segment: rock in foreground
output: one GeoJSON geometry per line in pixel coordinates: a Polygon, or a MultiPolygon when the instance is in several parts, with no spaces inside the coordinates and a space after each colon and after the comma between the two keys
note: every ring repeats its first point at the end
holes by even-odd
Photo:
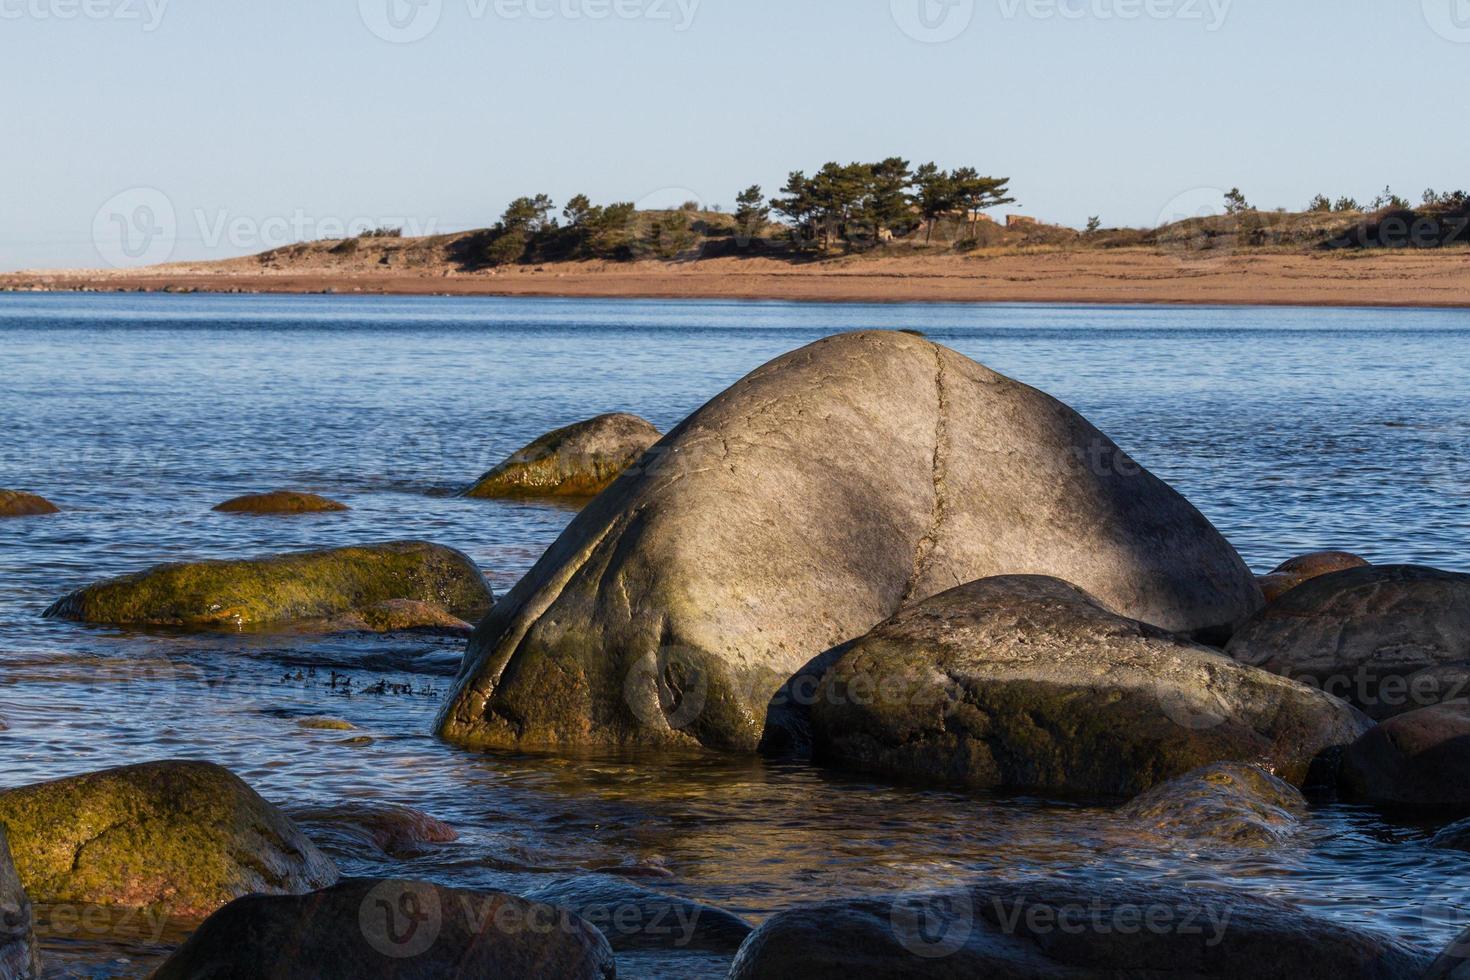
{"type": "Polygon", "coordinates": [[[38,975],[40,971],[33,931],[33,910],[13,863],[4,826],[0,824],[0,980],[24,980],[38,975]]]}
{"type": "Polygon", "coordinates": [[[481,478],[465,495],[472,498],[559,497],[590,497],[601,493],[663,437],[652,424],[636,416],[618,413],[605,415],[553,431],[516,452],[481,478]]]}
{"type": "Polygon", "coordinates": [[[32,900],[45,903],[74,903],[156,909],[180,916],[204,916],[243,894],[304,893],[336,882],[338,869],[285,816],[225,768],[200,762],[158,762],[68,778],[0,793],[0,824],[7,824],[16,867],[32,900]]]}
{"type": "Polygon", "coordinates": [[[1433,963],[1422,980],[1467,980],[1470,976],[1470,929],[1456,939],[1433,963]]]}
{"type": "Polygon", "coordinates": [[[970,789],[1027,789],[1093,796],[1131,796],[1213,762],[1263,763],[1298,786],[1324,751],[1351,743],[1367,726],[1356,710],[1320,692],[1248,667],[1154,627],[1114,615],[1076,587],[1052,578],[1010,575],[971,583],[907,609],[839,651],[812,696],[811,723],[816,759],[872,772],[970,789]]]}
{"type": "Polygon", "coordinates": [[[1350,747],[1343,759],[1342,780],[1344,792],[1353,798],[1380,805],[1470,813],[1470,700],[1433,706],[1397,716],[1378,725],[1350,747]]]}
{"type": "Polygon", "coordinates": [[[1188,845],[1210,839],[1236,847],[1267,847],[1281,844],[1299,831],[1308,806],[1298,789],[1254,765],[1229,763],[1213,765],[1154,787],[1122,808],[1119,815],[1161,836],[1188,845]]]}
{"type": "Polygon", "coordinates": [[[1430,960],[1425,953],[1386,937],[1351,930],[1280,903],[1235,892],[1157,884],[1111,882],[1092,892],[1081,881],[986,882],[950,892],[829,903],[781,912],[758,928],[738,953],[729,980],[855,980],[969,980],[993,976],[1029,980],[1115,980],[1122,977],[1258,978],[1269,980],[1417,980],[1430,960]]]}
{"type": "Polygon", "coordinates": [[[1226,653],[1236,660],[1319,687],[1354,704],[1378,720],[1470,694],[1465,685],[1470,659],[1470,576],[1414,566],[1372,566],[1321,576],[1296,587],[1241,627],[1229,643],[1226,653]]]}
{"type": "Polygon", "coordinates": [[[1327,551],[1300,556],[1284,563],[1268,575],[1262,576],[1260,580],[1267,603],[1272,603],[1291,590],[1308,581],[1329,574],[1354,568],[1367,567],[1370,563],[1359,556],[1346,552],[1327,551]]]}
{"type": "Polygon", "coordinates": [[[704,406],[658,445],[658,465],[627,476],[590,504],[475,633],[460,682],[439,723],[443,736],[462,745],[548,748],[580,744],[690,744],[750,751],[758,742],[770,696],[812,657],[871,628],[903,607],[961,583],[1002,573],[1051,573],[1077,582],[1119,611],[1168,628],[1191,630],[1242,620],[1262,605],[1259,587],[1234,550],[1190,503],[1126,456],[1102,433],[1058,401],[919,337],[866,331],[830,338],[770,362],[704,406]]]}
{"type": "Polygon", "coordinates": [[[59,512],[59,508],[44,498],[34,494],[16,491],[0,489],[0,518],[47,515],[59,512]]]}
{"type": "Polygon", "coordinates": [[[315,494],[300,492],[279,490],[265,493],[244,495],[217,505],[213,510],[222,513],[259,515],[290,515],[312,513],[345,512],[351,508],[339,502],[315,494]]]}
{"type": "Polygon", "coordinates": [[[354,880],[314,894],[294,897],[249,896],[232,903],[209,918],[153,976],[153,980],[258,980],[438,980],[442,978],[548,978],[552,980],[610,980],[615,974],[613,953],[599,931],[569,912],[499,893],[478,893],[411,881],[354,880]]]}
{"type": "Polygon", "coordinates": [[[167,564],[86,587],[55,603],[46,616],[101,624],[230,629],[247,629],[303,623],[327,623],[397,598],[433,604],[460,620],[479,618],[494,600],[477,566],[467,556],[450,548],[419,542],[394,543],[295,553],[258,559],[167,564]]]}

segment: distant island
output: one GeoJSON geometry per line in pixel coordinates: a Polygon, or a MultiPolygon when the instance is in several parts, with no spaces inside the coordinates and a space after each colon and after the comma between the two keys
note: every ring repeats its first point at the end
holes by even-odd
{"type": "Polygon", "coordinates": [[[630,201],[599,205],[579,194],[559,207],[546,193],[520,197],[490,229],[408,238],[399,227],[366,228],[351,237],[298,243],[242,258],[117,270],[75,270],[0,274],[0,291],[318,292],[327,293],[747,298],[800,300],[1470,306],[1470,194],[1426,191],[1416,206],[1388,189],[1370,202],[1319,195],[1302,211],[1256,209],[1237,188],[1223,194],[1223,214],[1172,217],[1153,229],[1105,228],[1097,217],[1080,230],[995,210],[1013,202],[1007,178],[984,176],[970,166],[948,170],[894,158],[875,163],[827,164],[810,176],[799,170],[773,198],[756,185],[740,193],[732,210],[692,202],[671,210],[639,210],[630,201]]]}

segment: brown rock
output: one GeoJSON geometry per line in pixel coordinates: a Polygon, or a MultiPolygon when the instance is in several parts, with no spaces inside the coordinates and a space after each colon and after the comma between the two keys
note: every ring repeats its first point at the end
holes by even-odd
{"type": "Polygon", "coordinates": [[[291,817],[312,835],[313,840],[335,853],[359,858],[366,856],[407,858],[424,853],[429,845],[455,842],[460,837],[454,828],[430,815],[406,806],[360,801],[348,801],[333,805],[303,806],[291,809],[291,817]]]}
{"type": "Polygon", "coordinates": [[[287,515],[346,511],[350,508],[339,502],[310,493],[279,490],[271,492],[246,495],[231,499],[214,507],[215,512],[256,515],[287,515]]]}
{"type": "Polygon", "coordinates": [[[1329,551],[1315,553],[1294,558],[1284,563],[1270,574],[1259,578],[1268,604],[1274,602],[1287,592],[1312,579],[1347,569],[1370,566],[1368,561],[1350,553],[1329,551]]]}
{"type": "Polygon", "coordinates": [[[590,497],[601,493],[661,439],[661,433],[647,421],[632,415],[619,413],[605,415],[551,432],[518,451],[482,477],[465,495],[472,498],[559,497],[590,497]]]}
{"type": "Polygon", "coordinates": [[[1343,760],[1342,779],[1344,791],[1352,797],[1379,805],[1470,812],[1470,700],[1437,705],[1393,717],[1376,726],[1349,748],[1343,760]]]}
{"type": "Polygon", "coordinates": [[[1236,763],[1215,764],[1157,786],[1130,802],[1119,815],[1161,836],[1177,841],[1194,842],[1213,839],[1233,847],[1267,847],[1281,844],[1299,832],[1308,807],[1300,791],[1257,766],[1236,763]]]}
{"type": "Polygon", "coordinates": [[[469,636],[473,631],[473,626],[432,603],[405,599],[394,599],[368,606],[332,623],[332,632],[360,631],[380,633],[419,632],[469,636]]]}
{"type": "Polygon", "coordinates": [[[0,489],[0,518],[47,515],[59,512],[59,508],[44,498],[34,494],[16,491],[0,489]]]}

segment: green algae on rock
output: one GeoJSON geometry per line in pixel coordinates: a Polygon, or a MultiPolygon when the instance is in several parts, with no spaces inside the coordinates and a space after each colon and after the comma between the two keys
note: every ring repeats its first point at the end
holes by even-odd
{"type": "Polygon", "coordinates": [[[1254,578],[1233,548],[1192,505],[1061,402],[921,337],[869,330],[829,338],[767,363],[696,411],[655,447],[657,463],[628,473],[588,506],[475,632],[458,685],[438,721],[442,737],[465,746],[552,749],[590,745],[684,745],[753,752],[759,742],[770,697],[811,658],[870,629],[906,606],[978,577],[1014,573],[1054,574],[1079,584],[1122,613],[1169,629],[1200,630],[1246,618],[1264,602],[1254,578]]]}
{"type": "Polygon", "coordinates": [[[347,505],[315,494],[294,491],[278,490],[265,493],[243,495],[224,502],[213,508],[214,512],[239,514],[262,515],[293,515],[297,514],[342,512],[350,510],[347,505]]]}
{"type": "Polygon", "coordinates": [[[7,825],[17,871],[33,901],[158,909],[173,915],[202,917],[246,893],[305,893],[331,884],[340,877],[337,868],[279,811],[228,770],[203,762],[167,761],[114,769],[0,792],[0,824],[7,825]]]}
{"type": "Polygon", "coordinates": [[[0,823],[0,980],[25,980],[40,975],[40,966],[35,943],[33,909],[13,863],[5,827],[0,823]]]}
{"type": "Polygon", "coordinates": [[[468,497],[485,499],[527,497],[590,497],[601,493],[663,437],[655,427],[638,416],[615,412],[552,431],[519,450],[486,474],[464,494],[468,497]]]}
{"type": "Polygon", "coordinates": [[[222,560],[167,564],[83,588],[52,605],[46,616],[98,624],[244,630],[301,623],[326,623],[354,613],[363,613],[384,602],[401,598],[435,605],[458,619],[477,619],[488,610],[494,599],[479,569],[465,554],[446,547],[420,542],[396,542],[239,560],[222,560]]]}
{"type": "Polygon", "coordinates": [[[1209,839],[1237,847],[1267,847],[1283,843],[1299,831],[1308,806],[1299,790],[1257,766],[1235,763],[1214,764],[1152,788],[1122,808],[1119,816],[1187,846],[1209,839]]]}
{"type": "Polygon", "coordinates": [[[1214,762],[1265,763],[1290,783],[1301,785],[1325,752],[1352,743],[1370,724],[1349,705],[1314,689],[1244,665],[1165,631],[1113,614],[1073,585],[1045,576],[1006,576],[971,583],[906,609],[866,635],[839,648],[809,701],[815,759],[831,764],[969,790],[1032,790],[1093,797],[1134,795],[1214,762]]]}
{"type": "Polygon", "coordinates": [[[600,931],[570,912],[498,892],[476,892],[417,881],[357,879],[308,895],[284,897],[248,896],[214,913],[153,975],[152,980],[256,980],[428,980],[432,978],[545,978],[557,980],[612,980],[616,973],[614,955],[600,931]]]}
{"type": "Polygon", "coordinates": [[[60,508],[39,495],[17,491],[0,489],[0,518],[48,515],[58,513],[60,508]]]}

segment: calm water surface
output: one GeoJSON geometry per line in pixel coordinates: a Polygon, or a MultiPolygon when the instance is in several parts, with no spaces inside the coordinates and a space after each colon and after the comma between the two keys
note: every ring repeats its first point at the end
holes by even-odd
{"type": "MultiPolygon", "coordinates": [[[[287,808],[359,798],[413,805],[457,826],[462,840],[404,862],[334,852],[347,873],[428,877],[461,886],[518,889],[588,870],[609,871],[760,919],[788,905],[848,894],[930,888],[985,872],[1054,871],[1101,881],[1127,873],[1234,885],[1439,948],[1461,928],[1470,902],[1470,856],[1428,849],[1427,829],[1344,806],[1319,807],[1301,844],[1263,855],[1140,842],[1104,810],[1025,799],[978,799],[878,785],[812,770],[723,757],[546,759],[467,753],[427,734],[462,652],[456,641],[349,637],[318,640],[137,635],[41,620],[45,605],[75,586],[170,559],[220,557],[399,538],[431,539],[471,553],[500,591],[522,575],[571,518],[566,508],[461,500],[453,495],[500,458],[548,429],[602,412],[627,409],[667,428],[764,360],[837,330],[908,327],[1068,401],[1196,503],[1260,571],[1307,549],[1346,547],[1372,559],[1470,570],[1470,313],[1447,311],[908,306],[411,298],[0,295],[0,486],[40,491],[66,508],[58,517],[0,523],[0,787],[163,757],[222,762],[287,808]],[[317,490],[352,504],[351,513],[292,519],[243,519],[209,512],[230,495],[279,487],[317,490]],[[306,731],[296,721],[323,713],[350,720],[361,732],[306,731]],[[378,680],[411,686],[413,694],[371,694],[378,680]],[[352,677],[351,694],[328,687],[332,671],[352,677]]],[[[139,976],[166,950],[173,934],[127,938],[121,929],[55,928],[47,943],[54,975],[139,976]]],[[[644,957],[621,964],[630,976],[720,976],[721,962],[644,957]]]]}

